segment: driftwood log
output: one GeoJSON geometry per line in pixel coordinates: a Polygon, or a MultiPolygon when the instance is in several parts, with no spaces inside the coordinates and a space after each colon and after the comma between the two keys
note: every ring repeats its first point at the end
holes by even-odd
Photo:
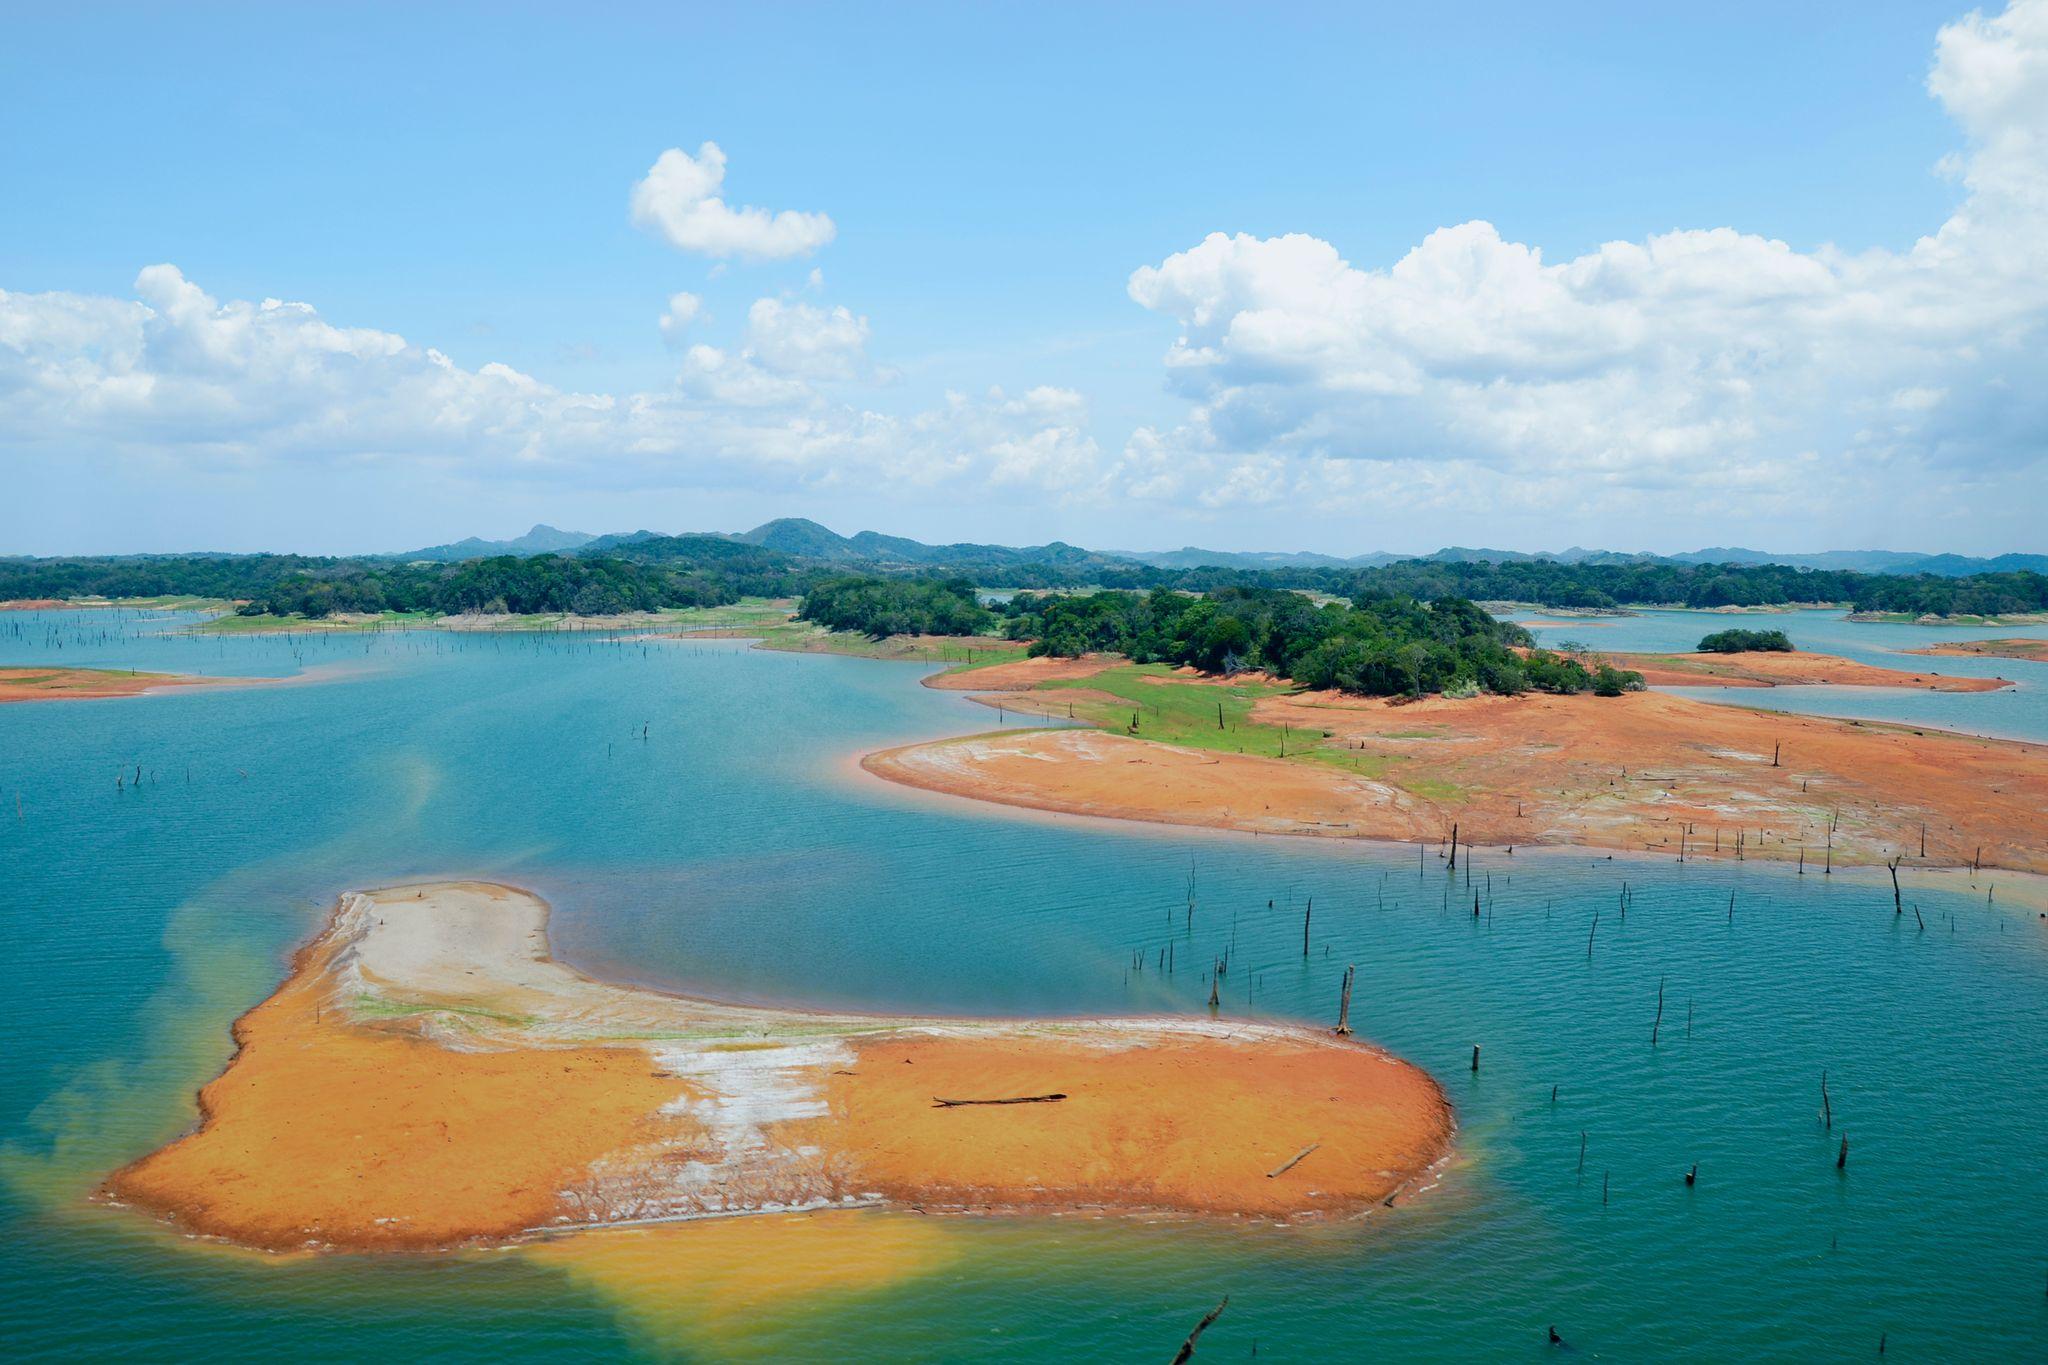
{"type": "Polygon", "coordinates": [[[1319,1142],[1309,1144],[1283,1164],[1267,1174],[1267,1178],[1272,1179],[1284,1174],[1321,1146],[1319,1142]]]}
{"type": "Polygon", "coordinates": [[[955,1107],[985,1105],[1008,1105],[1034,1103],[1058,1102],[1066,1099],[1067,1095],[1063,1093],[1052,1093],[1043,1095],[1016,1097],[981,1099],[953,1099],[933,1097],[933,1107],[955,1107]]]}

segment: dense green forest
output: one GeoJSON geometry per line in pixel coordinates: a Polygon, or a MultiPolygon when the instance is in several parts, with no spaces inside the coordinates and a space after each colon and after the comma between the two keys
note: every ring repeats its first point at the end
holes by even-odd
{"type": "Polygon", "coordinates": [[[524,613],[576,612],[591,615],[729,603],[743,596],[793,595],[805,590],[817,574],[797,568],[788,556],[715,537],[674,537],[645,541],[601,559],[558,555],[508,556],[444,563],[281,556],[182,556],[0,561],[0,598],[196,596],[246,600],[245,614],[295,614],[317,619],[335,612],[524,613]]]}
{"type": "MultiPolygon", "coordinates": [[[[716,535],[610,538],[571,554],[430,563],[371,557],[342,559],[281,555],[189,555],[0,560],[0,598],[198,596],[242,599],[277,610],[486,610],[501,599],[509,610],[564,611],[615,604],[674,606],[729,601],[740,595],[800,595],[846,567],[716,535]]],[[[1546,560],[1504,563],[1412,560],[1375,567],[1303,566],[1259,570],[1219,567],[1169,569],[1072,553],[1020,564],[1013,558],[948,566],[947,573],[991,589],[1107,588],[1131,591],[1310,590],[1347,598],[1371,595],[1529,602],[1556,608],[1606,609],[1636,606],[1766,606],[1816,602],[1847,603],[1859,611],[1924,615],[2003,615],[2048,611],[2048,575],[2025,571],[1952,577],[1870,574],[1769,565],[1703,565],[1662,561],[1568,564],[1546,560]]],[[[921,582],[929,570],[903,571],[890,579],[921,582]]]]}
{"type": "Polygon", "coordinates": [[[1727,653],[1756,651],[1777,652],[1793,652],[1795,647],[1785,632],[1778,630],[1761,631],[1742,629],[1729,629],[1707,635],[1698,644],[1697,651],[1727,653]]]}
{"type": "Polygon", "coordinates": [[[985,587],[1043,588],[1085,586],[1140,590],[1165,587],[1204,593],[1230,587],[1298,588],[1347,597],[1375,591],[1431,600],[1445,595],[1475,600],[1527,602],[1557,608],[1778,606],[1799,603],[1845,603],[1858,611],[1990,615],[2048,611],[2048,576],[2026,571],[1948,578],[1929,575],[1886,575],[1762,565],[1698,565],[1658,561],[1624,564],[1567,564],[1545,560],[1503,563],[1414,560],[1367,568],[1314,567],[1260,570],[1222,568],[1094,570],[1081,574],[1051,566],[1002,566],[975,577],[985,587]]]}
{"type": "Polygon", "coordinates": [[[799,617],[834,630],[859,632],[877,639],[896,634],[968,635],[983,632],[995,624],[995,615],[980,604],[972,579],[883,579],[860,575],[843,575],[819,582],[805,595],[799,617]]]}
{"type": "Polygon", "coordinates": [[[1621,693],[1642,686],[1641,675],[1537,650],[1527,630],[1496,618],[1467,599],[1445,595],[1425,604],[1408,595],[1380,593],[1319,605],[1297,592],[1263,588],[1224,588],[1200,598],[1162,589],[1143,594],[1111,590],[1082,596],[1018,595],[1003,606],[1011,637],[1033,640],[1032,654],[1071,656],[1093,651],[1117,651],[1139,662],[1168,662],[1224,674],[1257,669],[1314,688],[1334,688],[1367,695],[1471,694],[1482,690],[1510,696],[1528,691],[1621,693]]]}

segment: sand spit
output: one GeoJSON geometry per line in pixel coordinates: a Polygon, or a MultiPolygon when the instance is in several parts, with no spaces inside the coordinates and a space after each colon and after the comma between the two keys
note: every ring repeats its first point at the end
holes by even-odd
{"type": "Polygon", "coordinates": [[[250,679],[58,667],[0,667],[0,703],[32,701],[126,697],[179,688],[235,686],[275,681],[267,678],[250,679]]]}
{"type": "Polygon", "coordinates": [[[1908,688],[1947,692],[1977,692],[2012,687],[2010,680],[1911,672],[1880,667],[1825,654],[1804,652],[1751,651],[1731,653],[1618,654],[1603,656],[1618,667],[1640,671],[1650,686],[1712,686],[1757,687],[1820,685],[1908,688]]]}
{"type": "Polygon", "coordinates": [[[2019,637],[1966,641],[1945,642],[1904,652],[1917,655],[1971,657],[2004,657],[2033,662],[2048,662],[2048,639],[2019,637]]]}
{"type": "Polygon", "coordinates": [[[2039,812],[2048,806],[2048,747],[1904,727],[1762,712],[1650,692],[1611,698],[1541,695],[1425,700],[1405,705],[1332,693],[1300,693],[1261,701],[1253,718],[1328,736],[1306,756],[1289,760],[1173,747],[1100,731],[1011,731],[884,750],[861,760],[868,771],[906,785],[988,801],[1067,813],[1286,834],[1434,841],[1458,824],[1463,839],[1489,845],[1565,844],[1690,855],[1873,864],[1903,853],[1910,863],[2048,872],[2039,812]]]}
{"type": "Polygon", "coordinates": [[[1100,1210],[1293,1218],[1356,1215],[1388,1197],[1447,1151],[1452,1121],[1442,1093],[1424,1072],[1371,1047],[1304,1028],[1204,1018],[1008,1021],[830,1015],[721,1004],[592,981],[548,956],[545,902],[511,887],[464,881],[347,894],[276,993],[237,1022],[235,1060],[201,1092],[199,1129],[110,1176],[103,1196],[155,1212],[187,1231],[266,1249],[422,1250],[511,1241],[546,1230],[714,1215],[892,1204],[933,1211],[1100,1210]],[[934,1097],[985,1099],[1057,1093],[1062,1102],[935,1107],[934,1097]],[[1317,1151],[1282,1177],[1267,1174],[1312,1142],[1317,1151]]]}

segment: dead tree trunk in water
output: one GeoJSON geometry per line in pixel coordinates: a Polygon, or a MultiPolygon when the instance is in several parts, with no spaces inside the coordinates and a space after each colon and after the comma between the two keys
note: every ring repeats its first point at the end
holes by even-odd
{"type": "Polygon", "coordinates": [[[1665,980],[1660,976],[1656,1017],[1653,1023],[1652,1044],[1653,1048],[1657,1047],[1658,1036],[1661,1025],[1661,1018],[1664,1000],[1665,980]]]}
{"type": "Polygon", "coordinates": [[[1197,1342],[1202,1333],[1217,1320],[1227,1307],[1229,1300],[1227,1294],[1220,1303],[1200,1320],[1186,1338],[1170,1365],[1184,1365],[1195,1353],[1197,1342]]]}
{"type": "Polygon", "coordinates": [[[1886,864],[1890,874],[1894,891],[1895,905],[1895,916],[1902,915],[1902,903],[1897,873],[1900,860],[1900,856],[1896,856],[1886,864]]]}
{"type": "Polygon", "coordinates": [[[1338,1036],[1349,1036],[1352,1031],[1348,1023],[1348,1016],[1352,995],[1355,973],[1355,965],[1348,965],[1344,975],[1340,1000],[1340,1009],[1339,1018],[1334,1031],[1338,1036]]]}

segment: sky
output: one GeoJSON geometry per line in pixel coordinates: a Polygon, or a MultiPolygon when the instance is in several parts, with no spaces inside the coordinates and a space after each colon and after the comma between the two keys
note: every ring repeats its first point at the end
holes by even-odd
{"type": "Polygon", "coordinates": [[[1890,548],[1986,554],[2048,547],[2048,0],[1966,11],[1953,3],[1410,5],[61,6],[0,3],[0,554],[197,550],[387,551],[548,523],[581,530],[739,530],[778,515],[940,541],[1423,553],[1449,543],[1521,549],[1890,548]]]}

